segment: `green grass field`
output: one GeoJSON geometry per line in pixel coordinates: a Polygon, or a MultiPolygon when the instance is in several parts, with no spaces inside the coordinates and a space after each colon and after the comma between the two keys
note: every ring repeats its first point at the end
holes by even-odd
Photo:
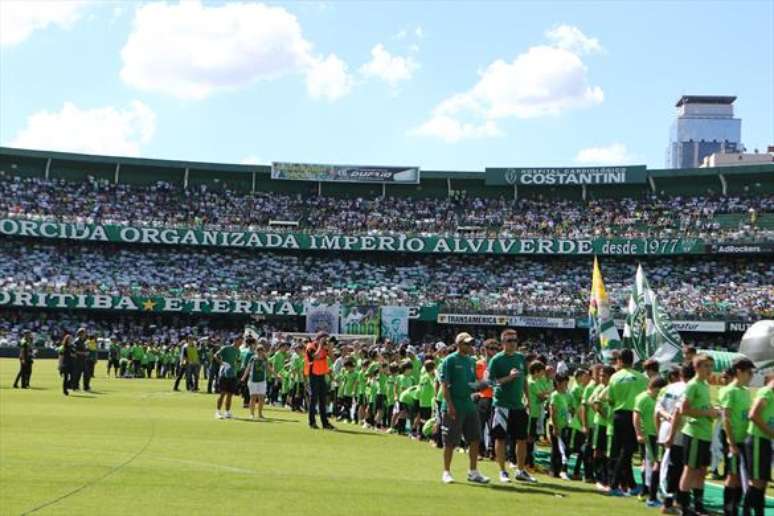
{"type": "MultiPolygon", "coordinates": [[[[35,362],[31,391],[10,388],[19,363],[15,359],[0,360],[0,514],[20,514],[33,511],[44,514],[337,514],[557,514],[567,511],[577,515],[657,514],[634,499],[611,499],[598,494],[586,484],[539,477],[539,485],[476,486],[465,484],[466,456],[456,455],[453,470],[458,484],[447,486],[440,483],[441,451],[407,438],[374,433],[341,422],[336,432],[310,431],[303,415],[269,407],[269,423],[240,419],[225,421],[213,419],[215,395],[171,392],[171,380],[130,380],[105,378],[105,362],[99,362],[92,394],[80,392],[63,397],[53,359],[35,362]]],[[[489,460],[479,468],[494,479],[497,469],[489,460]]],[[[240,418],[248,417],[240,405],[233,413],[240,418]]]]}

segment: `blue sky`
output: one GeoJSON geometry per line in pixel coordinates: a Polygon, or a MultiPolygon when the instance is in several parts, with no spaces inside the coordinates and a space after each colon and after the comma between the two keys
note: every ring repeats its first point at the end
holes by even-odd
{"type": "Polygon", "coordinates": [[[676,98],[684,94],[737,95],[736,113],[742,120],[742,140],[749,150],[774,144],[774,2],[449,2],[313,2],[277,4],[196,2],[168,3],[0,0],[0,144],[13,146],[174,159],[267,164],[273,161],[400,165],[414,165],[433,170],[480,170],[487,166],[546,166],[643,163],[661,169],[676,98]]]}

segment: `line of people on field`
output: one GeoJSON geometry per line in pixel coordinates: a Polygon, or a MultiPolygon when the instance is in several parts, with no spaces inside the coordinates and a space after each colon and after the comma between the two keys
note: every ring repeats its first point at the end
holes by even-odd
{"type": "MultiPolygon", "coordinates": [[[[771,438],[774,433],[774,377],[752,399],[748,386],[755,366],[747,359],[734,363],[731,382],[720,390],[717,402],[712,401],[707,380],[712,373],[712,358],[689,349],[686,364],[662,374],[657,361],[645,361],[642,373],[633,368],[634,356],[630,349],[613,354],[612,365],[596,364],[589,369],[578,369],[571,375],[556,372],[536,355],[518,350],[517,332],[506,329],[499,341],[490,339],[476,351],[472,335],[459,333],[452,347],[439,343],[435,353],[418,356],[410,346],[395,350],[358,346],[340,346],[332,353],[334,341],[323,333],[306,344],[282,342],[270,353],[267,341],[246,340],[229,346],[234,351],[218,351],[222,376],[234,378],[221,397],[240,393],[240,378],[248,388],[250,406],[259,405],[259,419],[265,399],[298,410],[310,409],[310,426],[316,411],[328,428],[327,415],[372,428],[428,440],[444,448],[443,482],[454,482],[450,468],[454,450],[461,445],[468,449],[470,465],[468,481],[483,483],[490,481],[476,469],[479,458],[494,457],[500,469],[499,480],[534,482],[535,445],[546,437],[551,449],[550,473],[557,478],[584,480],[610,496],[641,495],[649,507],[661,507],[663,513],[704,514],[704,480],[712,460],[713,433],[720,435],[726,472],[724,495],[724,514],[764,514],[765,488],[771,470],[771,438]],[[321,396],[311,397],[310,383],[316,360],[327,363],[321,370],[326,387],[321,396]],[[642,459],[640,483],[633,474],[633,457],[638,450],[642,459]],[[511,479],[507,466],[509,462],[517,468],[511,479]],[[575,457],[572,475],[567,470],[575,457]]],[[[229,403],[224,414],[220,399],[218,417],[231,417],[229,403]]]]}

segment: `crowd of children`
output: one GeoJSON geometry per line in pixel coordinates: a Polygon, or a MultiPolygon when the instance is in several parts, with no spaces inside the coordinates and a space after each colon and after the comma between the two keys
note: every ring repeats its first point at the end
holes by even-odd
{"type": "MultiPolygon", "coordinates": [[[[713,402],[708,382],[713,370],[713,358],[686,347],[684,365],[665,370],[652,359],[635,366],[632,350],[615,351],[608,362],[576,369],[571,374],[557,373],[544,356],[490,338],[467,354],[459,353],[458,346],[438,342],[432,350],[357,342],[344,344],[323,334],[315,338],[327,342],[327,414],[342,422],[427,441],[441,449],[445,442],[444,414],[453,398],[444,399],[444,362],[464,363],[471,370],[470,399],[475,405],[480,432],[479,458],[500,459],[497,442],[505,442],[508,461],[527,465],[516,479],[535,481],[526,471],[540,469],[543,456],[536,450],[539,443],[551,448],[547,471],[556,478],[589,482],[610,496],[636,496],[664,514],[705,515],[703,486],[709,467],[724,479],[724,515],[764,514],[766,485],[771,475],[771,440],[774,435],[774,374],[753,398],[748,387],[754,372],[753,362],[741,358],[724,375],[724,385],[713,402]],[[498,401],[507,383],[519,377],[522,370],[526,377],[516,393],[526,415],[524,436],[513,435],[511,422],[498,428],[498,401]],[[507,350],[517,366],[495,374],[493,366],[507,350]],[[639,482],[633,473],[632,458],[638,450],[641,460],[639,482]],[[517,457],[518,445],[525,442],[526,458],[517,457]],[[720,461],[724,464],[723,476],[718,473],[720,461]]],[[[310,371],[309,341],[279,339],[275,342],[242,336],[224,344],[191,338],[165,346],[111,343],[108,356],[108,372],[121,377],[176,378],[175,391],[184,375],[188,390],[197,390],[200,371],[208,381],[208,391],[219,393],[216,418],[231,419],[231,397],[239,396],[253,418],[262,419],[264,403],[302,412],[310,409],[308,382],[310,371]]]]}

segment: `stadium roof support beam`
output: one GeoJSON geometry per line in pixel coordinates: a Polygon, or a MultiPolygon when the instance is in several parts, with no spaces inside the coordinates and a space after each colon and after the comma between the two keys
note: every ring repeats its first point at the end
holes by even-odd
{"type": "Polygon", "coordinates": [[[720,181],[722,189],[722,193],[724,196],[727,195],[727,181],[723,174],[718,174],[718,177],[720,181]]]}
{"type": "Polygon", "coordinates": [[[449,177],[447,177],[447,197],[451,197],[452,193],[451,184],[451,178],[449,177]]]}
{"type": "Polygon", "coordinates": [[[386,197],[386,183],[382,183],[382,190],[381,197],[384,198],[386,197]]]}
{"type": "Polygon", "coordinates": [[[120,166],[120,162],[117,162],[116,165],[114,172],[114,184],[118,184],[119,182],[120,166]]]}
{"type": "Polygon", "coordinates": [[[318,197],[321,197],[322,195],[322,182],[318,182],[317,185],[317,193],[318,197]]]}
{"type": "Polygon", "coordinates": [[[648,178],[648,180],[652,193],[656,194],[656,186],[655,181],[653,177],[649,175],[648,178]]]}
{"type": "Polygon", "coordinates": [[[45,171],[45,179],[48,180],[50,176],[50,169],[52,161],[52,158],[49,157],[46,162],[45,171]]]}
{"type": "Polygon", "coordinates": [[[251,189],[251,193],[253,193],[254,194],[256,190],[256,173],[254,170],[251,175],[252,175],[251,189]]]}
{"type": "Polygon", "coordinates": [[[518,200],[518,187],[515,183],[513,186],[513,200],[516,201],[518,200]]]}
{"type": "Polygon", "coordinates": [[[587,188],[585,184],[583,184],[582,186],[581,184],[582,190],[582,198],[585,202],[587,199],[587,188]]]}
{"type": "Polygon", "coordinates": [[[188,188],[189,178],[189,169],[187,166],[184,171],[184,179],[183,186],[186,190],[188,188]]]}

